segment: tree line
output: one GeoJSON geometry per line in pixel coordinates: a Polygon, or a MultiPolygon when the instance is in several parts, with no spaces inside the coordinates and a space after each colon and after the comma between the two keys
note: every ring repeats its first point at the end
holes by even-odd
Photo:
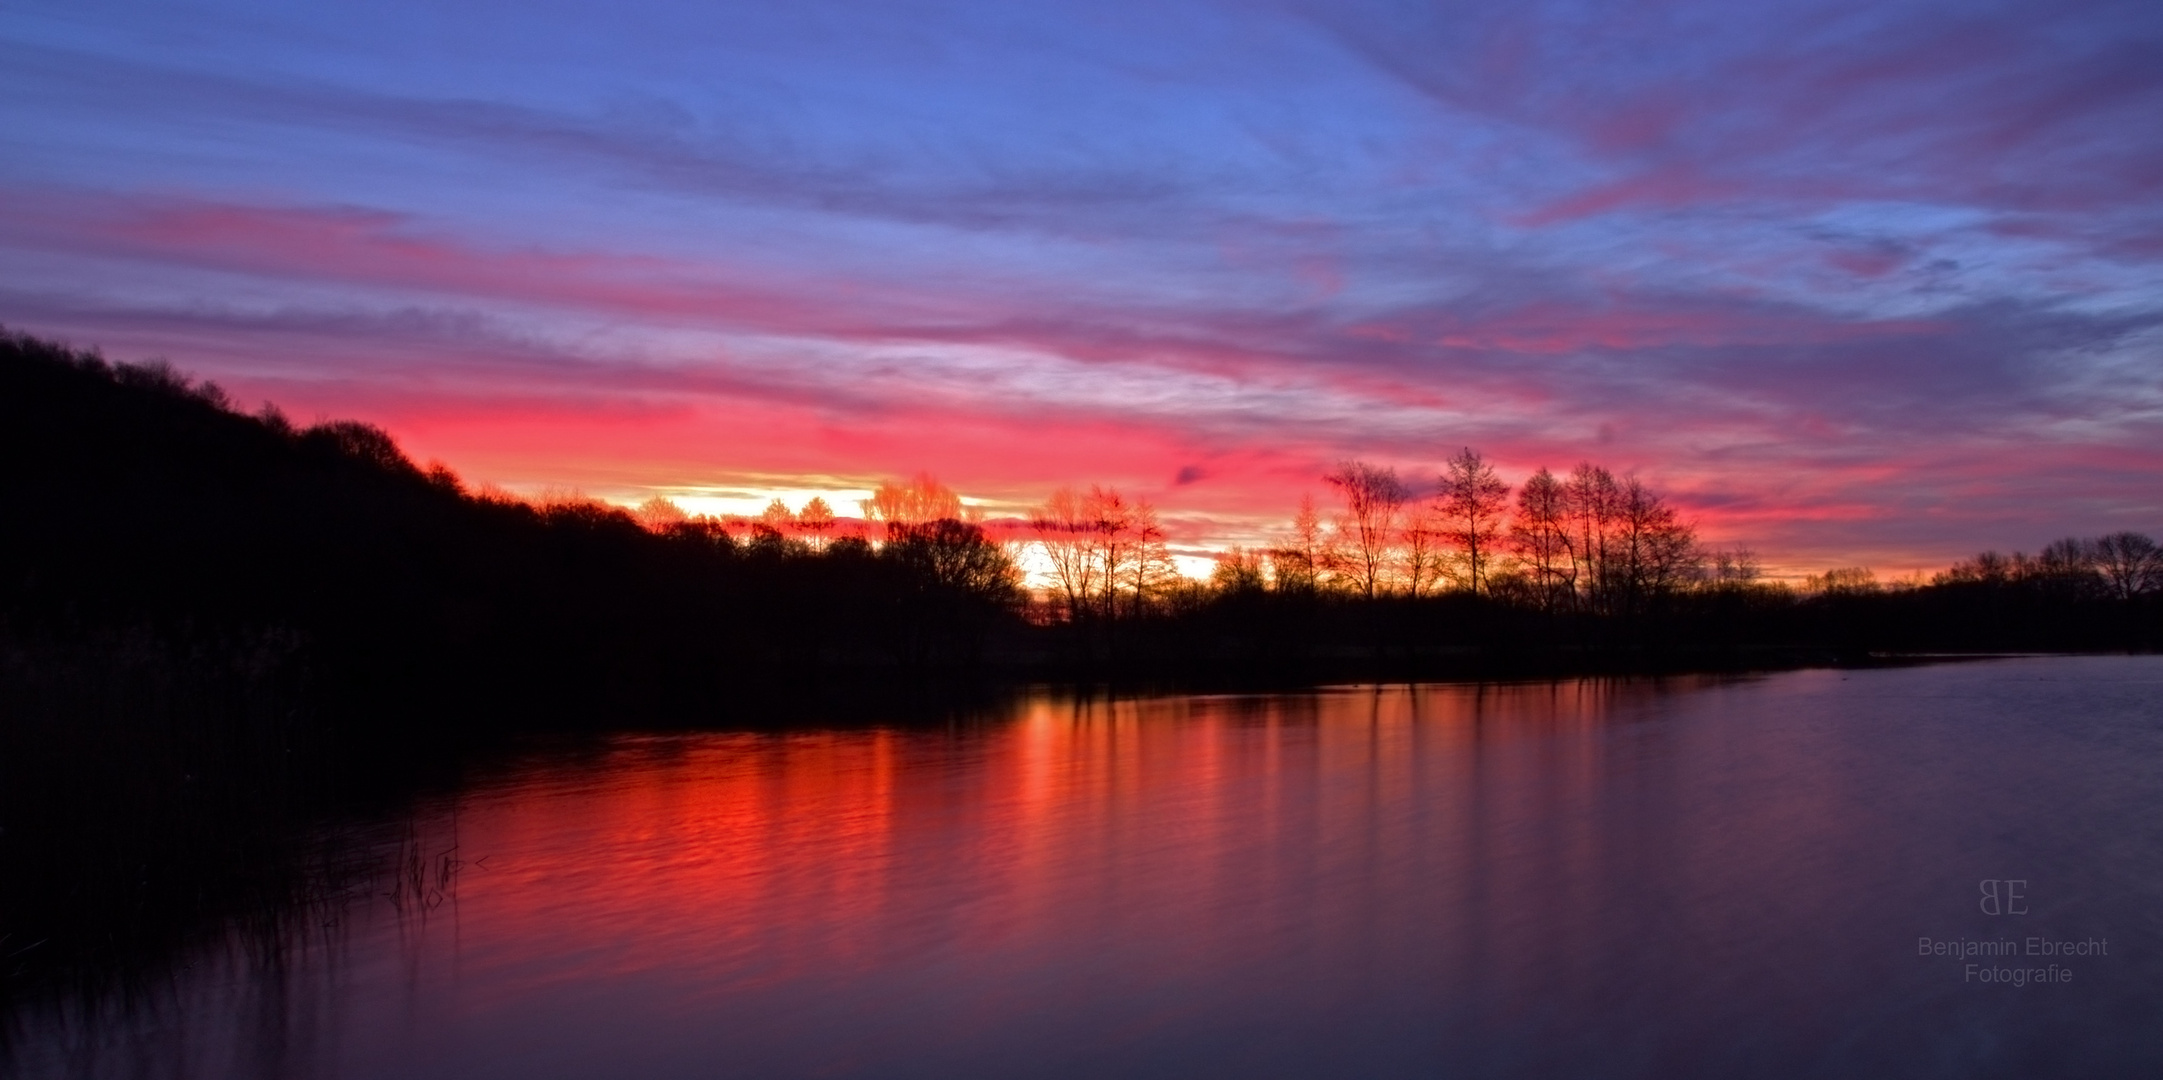
{"type": "Polygon", "coordinates": [[[1706,580],[1755,580],[1758,571],[1748,554],[1710,553],[1698,544],[1693,526],[1633,475],[1618,478],[1607,468],[1586,461],[1562,477],[1543,467],[1514,490],[1477,451],[1467,448],[1449,459],[1428,494],[1422,495],[1393,469],[1347,460],[1322,478],[1339,496],[1334,519],[1325,523],[1310,497],[1302,503],[1284,543],[1255,551],[1233,549],[1222,558],[1214,580],[1227,589],[1335,590],[1371,600],[1395,595],[1414,599],[1454,590],[1523,607],[1627,617],[1672,593],[1706,580]]]}
{"type": "MultiPolygon", "coordinates": [[[[776,498],[760,516],[712,519],[738,534],[795,542],[816,553],[836,542],[863,542],[935,521],[986,550],[983,582],[1022,581],[1017,565],[1024,549],[1033,548],[1043,568],[1035,599],[1055,620],[1078,624],[1128,621],[1187,608],[1212,594],[1252,591],[1416,599],[1456,590],[1549,610],[1625,615],[1675,590],[1710,580],[1756,580],[1756,561],[1747,553],[1706,552],[1670,505],[1638,480],[1587,462],[1561,477],[1543,468],[1515,490],[1469,447],[1450,459],[1430,494],[1421,495],[1393,469],[1347,460],[1322,478],[1340,501],[1326,521],[1311,496],[1303,500],[1280,543],[1256,549],[1234,547],[1217,556],[1215,571],[1205,583],[1185,579],[1170,556],[1169,538],[1154,505],[1106,485],[1060,488],[1018,520],[1002,522],[1004,560],[996,571],[982,513],[966,512],[953,491],[928,474],[883,484],[863,505],[865,530],[849,531],[820,497],[796,513],[776,498]]],[[[638,518],[659,532],[693,521],[664,498],[641,505],[638,518]]]]}
{"type": "Polygon", "coordinates": [[[0,668],[0,676],[34,680],[38,668],[93,667],[149,648],[188,662],[254,664],[234,642],[282,641],[316,696],[374,724],[429,724],[449,713],[463,723],[523,726],[633,708],[669,714],[751,712],[758,701],[915,672],[975,671],[1011,637],[1018,577],[1007,551],[957,511],[898,502],[873,510],[877,535],[806,540],[802,513],[788,528],[738,529],[713,519],[658,520],[577,496],[524,499],[467,484],[441,464],[414,464],[382,429],[347,420],[297,426],[272,406],[244,413],[218,388],[158,364],[124,364],[18,334],[0,338],[0,495],[10,509],[0,533],[0,657],[45,657],[0,668]]]}
{"type": "MultiPolygon", "coordinates": [[[[1880,650],[2147,647],[2155,643],[2163,559],[2152,539],[2136,531],[2057,541],[2035,556],[1986,552],[1927,579],[1881,581],[1865,567],[1838,568],[1791,583],[1767,580],[1751,550],[1708,547],[1669,501],[1637,478],[1585,461],[1563,474],[1544,467],[1512,487],[1478,451],[1465,447],[1424,480],[1359,460],[1342,461],[1320,478],[1334,497],[1326,508],[1307,496],[1273,543],[1221,552],[1206,581],[1180,575],[1156,507],[1107,485],[1062,488],[1021,516],[988,521],[928,474],[885,484],[863,506],[863,523],[838,522],[820,499],[794,515],[778,499],[760,517],[725,520],[721,526],[814,553],[847,544],[894,544],[895,528],[929,520],[947,532],[941,546],[974,551],[968,578],[944,571],[941,579],[1053,636],[1053,652],[1080,667],[1134,660],[1166,670],[1211,668],[1241,655],[1282,671],[1288,659],[1320,655],[1533,657],[1550,670],[1611,666],[1784,663],[1880,650]],[[1017,563],[1025,556],[1038,568],[1035,588],[1025,587],[1017,563]]],[[[640,512],[655,528],[670,529],[682,511],[654,502],[640,512]]]]}
{"type": "Polygon", "coordinates": [[[1712,550],[1666,498],[1635,477],[1589,462],[1507,483],[1478,451],[1465,447],[1424,477],[1352,459],[1320,476],[1329,503],[1304,498],[1274,541],[1222,552],[1207,580],[1180,574],[1158,509],[1109,485],[1061,488],[1024,513],[990,520],[929,474],[884,482],[846,519],[822,497],[743,518],[696,517],[660,498],[629,510],[574,496],[526,500],[465,484],[445,466],[413,464],[381,429],[346,420],[297,427],[271,406],[245,414],[218,389],[159,365],[127,365],[17,334],[0,343],[6,497],[17,512],[0,538],[0,633],[18,637],[106,625],[286,632],[341,696],[388,691],[560,711],[629,700],[705,704],[722,684],[739,693],[797,682],[828,686],[927,671],[972,678],[1082,677],[1132,664],[1158,671],[1263,670],[1327,677],[1395,657],[1400,673],[1450,673],[1533,656],[1547,668],[1777,663],[1855,649],[2143,647],[2154,643],[2163,572],[2153,541],[2139,532],[2057,542],[2035,556],[1983,553],[1926,582],[1880,582],[1860,567],[1831,571],[1797,585],[1766,581],[1748,550],[1712,550]]]}

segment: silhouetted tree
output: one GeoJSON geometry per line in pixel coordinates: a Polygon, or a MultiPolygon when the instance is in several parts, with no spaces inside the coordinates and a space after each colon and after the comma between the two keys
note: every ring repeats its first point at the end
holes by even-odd
{"type": "Polygon", "coordinates": [[[814,496],[806,502],[796,519],[797,528],[813,550],[824,550],[836,525],[836,518],[830,506],[822,497],[814,496]]]}
{"type": "Polygon", "coordinates": [[[890,525],[889,540],[880,555],[918,575],[921,581],[968,599],[994,605],[1010,603],[1020,582],[1020,573],[1001,546],[990,539],[980,525],[948,518],[923,523],[890,525]]]}
{"type": "Polygon", "coordinates": [[[1875,594],[1881,591],[1881,586],[1873,571],[1867,567],[1831,568],[1820,574],[1808,575],[1804,578],[1803,591],[1810,594],[1851,596],[1875,594]]]}
{"type": "Polygon", "coordinates": [[[2113,596],[2128,601],[2148,593],[2163,591],[2163,552],[2154,540],[2143,533],[2122,531],[2096,538],[2092,543],[2092,553],[2096,569],[2113,596]]]}
{"type": "MultiPolygon", "coordinates": [[[[1941,585],[1999,585],[2014,581],[2015,560],[1995,551],[1984,551],[1971,559],[1957,562],[1947,569],[1933,576],[1933,583],[1941,585]]],[[[2020,557],[2019,562],[2025,562],[2024,557],[2020,557]]]]}
{"type": "Polygon", "coordinates": [[[966,511],[958,495],[926,471],[906,481],[881,483],[870,498],[861,502],[866,521],[885,525],[890,539],[894,525],[913,525],[942,520],[972,521],[976,516],[966,511]]]}
{"type": "Polygon", "coordinates": [[[1569,501],[1563,482],[1543,467],[1526,480],[1518,492],[1517,508],[1510,529],[1510,544],[1526,571],[1532,591],[1542,611],[1558,611],[1575,592],[1577,571],[1573,554],[1569,501]]]}
{"type": "Polygon", "coordinates": [[[1481,593],[1482,584],[1496,556],[1508,508],[1509,488],[1479,454],[1468,447],[1447,462],[1439,499],[1443,538],[1458,551],[1467,591],[1481,593]]]}
{"type": "Polygon", "coordinates": [[[1285,543],[1268,552],[1275,587],[1282,592],[1298,595],[1311,594],[1317,591],[1322,583],[1325,570],[1336,561],[1331,538],[1324,528],[1312,494],[1303,494],[1285,543]]]}
{"type": "Polygon", "coordinates": [[[1085,502],[1094,534],[1099,590],[1097,612],[1106,622],[1116,618],[1119,611],[1119,595],[1130,573],[1129,563],[1135,556],[1140,540],[1137,530],[1137,507],[1114,488],[1092,485],[1085,502]]]}
{"type": "Polygon", "coordinates": [[[1169,553],[1167,539],[1154,506],[1144,500],[1134,504],[1130,527],[1131,535],[1125,580],[1119,584],[1128,597],[1130,617],[1139,618],[1147,611],[1155,597],[1169,592],[1181,579],[1169,553]]]}
{"type": "Polygon", "coordinates": [[[665,533],[689,520],[689,515],[670,499],[660,496],[654,496],[639,504],[634,511],[634,515],[641,525],[654,533],[665,533]]]}
{"type": "Polygon", "coordinates": [[[1569,547],[1577,590],[1577,602],[1587,611],[1610,613],[1617,580],[1609,549],[1621,510],[1622,493],[1609,470],[1583,461],[1573,471],[1563,487],[1571,542],[1569,547]]]}
{"type": "Polygon", "coordinates": [[[1384,588],[1397,538],[1398,522],[1409,493],[1393,468],[1378,468],[1356,460],[1347,460],[1323,479],[1337,490],[1344,504],[1337,529],[1345,547],[1340,565],[1353,587],[1372,599],[1384,588]]]}
{"type": "Polygon", "coordinates": [[[771,500],[762,512],[758,523],[773,534],[784,537],[791,537],[796,530],[797,521],[795,515],[782,500],[777,497],[771,500]]]}
{"type": "Polygon", "coordinates": [[[1439,589],[1447,577],[1446,536],[1440,507],[1432,500],[1411,502],[1406,509],[1401,541],[1404,583],[1407,594],[1416,599],[1439,589]]]}
{"type": "Polygon", "coordinates": [[[2060,600],[2075,600],[2100,596],[2110,589],[2098,568],[2096,541],[2075,537],[2067,537],[2046,545],[2035,562],[2034,573],[2039,586],[2060,600]]]}
{"type": "Polygon", "coordinates": [[[403,453],[389,434],[379,427],[355,421],[337,420],[318,424],[301,433],[300,440],[303,446],[321,447],[389,473],[420,475],[420,471],[403,453]]]}
{"type": "Polygon", "coordinates": [[[1724,588],[1747,587],[1759,581],[1762,576],[1762,570],[1754,552],[1747,548],[1708,551],[1705,555],[1707,567],[1706,583],[1715,589],[1724,588]]]}
{"type": "Polygon", "coordinates": [[[1051,567],[1053,585],[1060,593],[1069,621],[1079,623],[1091,612],[1101,568],[1096,513],[1087,498],[1071,488],[1063,487],[1053,492],[1044,504],[1032,510],[1028,521],[1051,567]]]}
{"type": "Polygon", "coordinates": [[[1673,508],[1634,477],[1622,483],[1615,534],[1607,549],[1610,559],[1617,563],[1611,576],[1619,587],[1623,610],[1630,615],[1641,614],[1648,606],[1666,598],[1698,575],[1699,559],[1694,528],[1681,521],[1673,508]]]}
{"type": "Polygon", "coordinates": [[[1212,585],[1222,593],[1233,594],[1260,593],[1268,589],[1268,575],[1265,557],[1260,554],[1235,545],[1217,555],[1211,579],[1212,585]]]}

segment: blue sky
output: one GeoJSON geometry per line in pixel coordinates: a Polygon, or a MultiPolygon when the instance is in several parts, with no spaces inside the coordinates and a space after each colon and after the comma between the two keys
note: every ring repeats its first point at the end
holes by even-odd
{"type": "Polygon", "coordinates": [[[1679,501],[1715,541],[1753,546],[1777,566],[1931,567],[1981,547],[2036,547],[2062,534],[2163,526],[2163,7],[2150,4],[461,4],[9,3],[0,26],[0,322],[133,358],[158,355],[296,413],[368,418],[475,479],[636,499],[849,491],[924,468],[994,507],[1028,504],[1060,484],[1110,482],[1157,501],[1193,548],[1260,537],[1347,455],[1427,475],[1462,444],[1481,448],[1512,477],[1589,458],[1640,474],[1679,501]]]}

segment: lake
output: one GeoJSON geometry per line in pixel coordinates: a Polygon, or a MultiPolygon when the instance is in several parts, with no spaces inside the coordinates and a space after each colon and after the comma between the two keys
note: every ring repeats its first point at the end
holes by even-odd
{"type": "Polygon", "coordinates": [[[9,1023],[13,1075],[388,1078],[708,1077],[2163,1076],[2163,657],[2075,657],[1718,678],[1330,688],[1313,693],[1094,700],[1046,693],[969,724],[774,733],[627,734],[532,744],[372,835],[398,838],[408,871],[264,945],[258,936],[203,950],[166,979],[95,1004],[28,1009],[9,1023]]]}

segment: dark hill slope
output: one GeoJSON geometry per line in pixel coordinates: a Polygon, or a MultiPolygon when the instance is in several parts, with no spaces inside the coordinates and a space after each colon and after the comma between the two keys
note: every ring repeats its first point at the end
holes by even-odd
{"type": "Polygon", "coordinates": [[[737,544],[717,527],[681,526],[663,537],[646,532],[624,513],[592,503],[538,508],[467,494],[447,471],[417,469],[381,430],[349,421],[296,429],[275,413],[240,415],[213,384],[195,384],[165,367],[119,365],[24,336],[0,339],[0,495],[8,509],[0,537],[0,610],[18,639],[80,640],[121,631],[191,644],[261,639],[266,633],[296,642],[316,683],[334,700],[393,710],[430,704],[507,715],[634,707],[711,709],[752,689],[830,680],[837,671],[888,671],[900,653],[885,646],[907,638],[910,657],[956,658],[997,614],[995,603],[972,605],[856,543],[817,556],[780,541],[737,544]]]}

